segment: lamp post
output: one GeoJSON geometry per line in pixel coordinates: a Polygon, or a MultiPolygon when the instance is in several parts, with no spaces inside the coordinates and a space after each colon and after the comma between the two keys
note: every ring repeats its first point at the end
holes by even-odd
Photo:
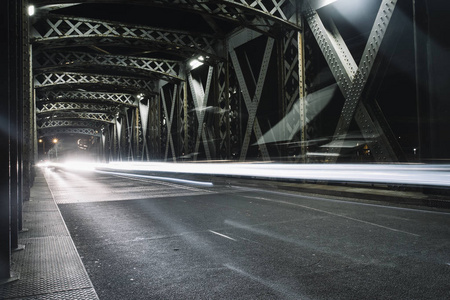
{"type": "Polygon", "coordinates": [[[41,137],[38,141],[39,144],[43,144],[42,145],[43,154],[41,155],[45,156],[45,143],[44,139],[41,139],[41,137]]]}
{"type": "Polygon", "coordinates": [[[51,141],[55,144],[54,148],[55,146],[55,157],[57,161],[58,159],[58,140],[59,139],[55,138],[51,141]]]}

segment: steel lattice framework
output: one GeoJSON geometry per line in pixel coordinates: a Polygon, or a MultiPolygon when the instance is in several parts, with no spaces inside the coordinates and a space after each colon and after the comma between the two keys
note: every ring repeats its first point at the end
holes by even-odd
{"type": "Polygon", "coordinates": [[[108,105],[104,104],[90,103],[66,102],[57,102],[55,103],[44,103],[41,108],[37,108],[37,113],[46,113],[60,111],[86,111],[95,112],[112,113],[116,113],[118,110],[117,106],[108,105]]]}
{"type": "Polygon", "coordinates": [[[38,126],[38,129],[52,128],[57,127],[63,127],[84,128],[89,128],[94,129],[101,130],[101,127],[105,124],[102,122],[95,122],[87,120],[49,120],[42,122],[43,123],[38,126]]]}
{"type": "Polygon", "coordinates": [[[136,96],[132,94],[120,93],[91,92],[83,91],[66,91],[62,90],[56,91],[43,91],[37,90],[37,101],[80,101],[101,102],[105,102],[118,104],[130,106],[136,106],[136,96]]]}
{"type": "MultiPolygon", "coordinates": [[[[55,113],[49,117],[53,120],[66,119],[77,119],[90,120],[98,122],[113,123],[115,118],[115,114],[100,113],[88,112],[69,112],[62,111],[55,113]]],[[[45,114],[41,114],[43,113],[39,114],[41,118],[46,115],[49,113],[45,114]]]]}
{"type": "Polygon", "coordinates": [[[181,80],[180,67],[180,62],[169,60],[154,59],[138,57],[107,55],[103,55],[79,52],[63,52],[45,51],[37,54],[34,58],[34,65],[35,71],[54,69],[83,69],[97,66],[114,68],[120,70],[125,68],[127,71],[148,76],[159,77],[168,80],[181,80]]]}
{"type": "Polygon", "coordinates": [[[102,136],[101,132],[98,130],[90,128],[61,128],[55,127],[57,128],[50,127],[52,128],[39,128],[40,136],[55,136],[69,134],[86,135],[100,137],[102,136]]]}
{"type": "MultiPolygon", "coordinates": [[[[358,66],[338,30],[332,20],[328,20],[329,24],[327,29],[318,14],[315,10],[306,5],[306,19],[315,37],[337,83],[345,98],[344,106],[334,135],[335,139],[332,144],[331,153],[339,152],[344,141],[341,137],[345,137],[349,129],[351,121],[355,119],[365,139],[371,144],[372,152],[377,161],[398,161],[397,155],[393,148],[395,144],[388,141],[386,135],[388,133],[383,131],[382,127],[374,122],[369,113],[366,106],[362,101],[363,93],[364,89],[370,84],[368,81],[371,74],[375,73],[378,66],[375,62],[380,46],[385,36],[389,24],[396,6],[397,0],[383,0],[375,20],[360,62],[358,66]]],[[[332,154],[328,159],[335,162],[338,156],[332,154]]],[[[379,117],[378,122],[382,120],[381,116],[381,111],[378,110],[379,117]]]]}
{"type": "Polygon", "coordinates": [[[132,89],[136,91],[143,91],[154,92],[156,86],[155,82],[144,79],[134,77],[116,76],[94,74],[62,72],[57,72],[53,73],[43,73],[35,76],[35,87],[38,88],[61,85],[78,85],[89,84],[110,86],[113,88],[119,87],[125,90],[129,90],[132,89]]]}
{"type": "MultiPolygon", "coordinates": [[[[236,22],[246,27],[267,32],[277,24],[287,28],[296,30],[300,29],[298,25],[299,21],[296,14],[299,0],[224,0],[220,1],[214,0],[155,0],[151,1],[137,0],[126,1],[131,4],[147,5],[154,6],[171,7],[209,15],[225,19],[236,22]]],[[[43,6],[58,3],[74,3],[74,1],[66,0],[53,1],[51,0],[36,0],[35,5],[43,6]]],[[[123,1],[117,0],[109,0],[104,3],[123,3],[123,1]]],[[[98,3],[103,1],[85,0],[83,3],[93,2],[98,3]]]]}
{"type": "Polygon", "coordinates": [[[152,43],[153,47],[159,46],[160,50],[165,51],[176,49],[181,53],[183,49],[191,55],[201,53],[212,57],[213,56],[217,57],[214,50],[214,46],[219,41],[214,37],[209,35],[199,34],[194,35],[189,32],[171,30],[126,24],[90,19],[59,16],[49,17],[41,21],[40,26],[35,26],[37,29],[32,39],[34,43],[49,43],[53,47],[71,46],[75,38],[79,44],[87,43],[91,44],[94,39],[101,39],[95,43],[98,44],[124,43],[131,47],[135,47],[148,46],[148,43],[152,43]]]}

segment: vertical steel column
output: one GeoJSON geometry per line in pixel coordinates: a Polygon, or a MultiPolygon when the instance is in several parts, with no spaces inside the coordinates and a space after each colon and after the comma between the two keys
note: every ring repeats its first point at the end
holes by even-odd
{"type": "Polygon", "coordinates": [[[307,21],[318,43],[334,77],[345,98],[345,102],[335,132],[333,141],[335,146],[330,149],[331,155],[326,159],[335,163],[340,152],[352,120],[355,119],[360,127],[364,138],[368,141],[372,141],[370,146],[377,150],[372,152],[377,161],[396,161],[398,160],[392,147],[386,140],[383,131],[372,119],[364,105],[362,100],[364,91],[368,83],[370,75],[376,72],[378,65],[375,65],[376,58],[396,6],[398,0],[382,0],[381,5],[379,9],[373,25],[360,62],[358,66],[333,22],[329,20],[329,29],[325,27],[316,11],[310,9],[307,13],[307,21]]]}
{"type": "Polygon", "coordinates": [[[218,125],[219,147],[218,145],[220,159],[230,159],[231,155],[230,140],[230,120],[229,81],[229,69],[228,60],[224,62],[219,62],[217,66],[217,76],[218,96],[217,94],[218,102],[218,110],[219,120],[218,125]]]}
{"type": "Polygon", "coordinates": [[[198,81],[193,78],[192,73],[188,73],[188,78],[195,107],[195,111],[197,116],[198,127],[194,152],[194,159],[196,161],[201,139],[203,141],[203,145],[207,160],[211,160],[211,155],[205,128],[204,117],[205,119],[205,111],[207,104],[211,87],[214,68],[211,65],[208,70],[207,80],[205,90],[203,88],[201,80],[198,81]]]}
{"type": "Polygon", "coordinates": [[[189,149],[189,128],[188,109],[188,88],[187,81],[184,81],[183,90],[183,104],[184,124],[184,142],[183,140],[184,148],[184,153],[188,155],[189,149]]]}
{"type": "Polygon", "coordinates": [[[139,106],[134,109],[135,121],[134,127],[135,131],[134,133],[135,139],[135,158],[136,160],[140,160],[142,154],[140,151],[140,146],[142,142],[142,135],[141,122],[140,117],[139,106]]]}
{"type": "Polygon", "coordinates": [[[160,95],[150,97],[149,106],[149,113],[150,143],[150,147],[152,155],[151,155],[153,159],[159,159],[161,155],[161,133],[160,110],[160,95]]]}
{"type": "Polygon", "coordinates": [[[163,110],[166,117],[167,131],[167,136],[166,140],[164,160],[167,161],[168,158],[169,146],[171,150],[173,162],[176,162],[176,158],[177,154],[176,154],[173,140],[172,131],[172,127],[174,119],[173,116],[175,107],[177,103],[177,93],[178,85],[173,84],[173,92],[171,93],[169,92],[169,97],[171,104],[170,109],[170,113],[168,112],[166,98],[164,88],[163,86],[160,91],[161,97],[161,101],[163,105],[163,110]]]}
{"type": "MultiPolygon", "coordinates": [[[[11,264],[11,226],[17,227],[17,195],[18,185],[17,178],[18,158],[17,153],[12,153],[12,151],[17,151],[17,122],[18,116],[16,107],[18,103],[22,70],[20,58],[22,50],[22,34],[21,30],[22,14],[22,2],[13,0],[0,1],[0,34],[3,38],[0,42],[0,63],[5,67],[0,68],[0,87],[2,94],[0,101],[0,117],[1,123],[0,138],[2,142],[0,145],[0,284],[16,279],[12,276],[10,268],[11,264]],[[12,209],[16,212],[11,216],[11,208],[12,209]],[[10,223],[14,217],[15,224],[10,223]],[[15,202],[15,207],[11,207],[14,200],[15,202]]],[[[17,232],[17,228],[12,230],[17,232]]]]}
{"type": "Polygon", "coordinates": [[[134,122],[134,112],[132,108],[124,108],[125,117],[125,121],[126,125],[124,129],[125,138],[124,139],[125,147],[126,156],[127,154],[126,160],[129,161],[133,161],[134,159],[134,153],[133,149],[134,141],[133,143],[134,137],[134,132],[133,128],[134,122]]]}
{"type": "Polygon", "coordinates": [[[250,143],[251,134],[254,132],[259,144],[262,156],[262,158],[266,161],[270,159],[268,151],[263,138],[258,119],[256,115],[264,84],[274,44],[274,39],[269,38],[267,42],[264,54],[258,79],[256,83],[256,89],[253,97],[250,95],[235,49],[230,49],[230,54],[236,73],[237,78],[239,83],[248,112],[249,116],[241,152],[240,159],[242,161],[246,160],[247,153],[250,143]]]}
{"type": "Polygon", "coordinates": [[[19,102],[21,98],[20,88],[22,73],[22,65],[21,54],[22,40],[21,42],[22,17],[21,10],[22,6],[20,2],[15,4],[17,6],[16,10],[18,14],[10,16],[11,20],[15,23],[15,26],[11,28],[10,33],[17,39],[17,43],[10,43],[10,59],[12,65],[10,69],[10,80],[9,85],[11,97],[10,104],[10,182],[11,212],[11,221],[10,225],[11,233],[11,248],[14,250],[18,249],[18,236],[19,228],[18,223],[19,213],[18,209],[19,195],[19,157],[18,153],[20,148],[18,138],[22,128],[22,124],[19,124],[19,116],[18,112],[19,108],[19,102]]]}
{"type": "Polygon", "coordinates": [[[301,154],[300,156],[303,163],[308,163],[307,156],[307,137],[306,133],[307,131],[306,108],[305,80],[305,68],[304,45],[304,38],[302,33],[298,32],[297,37],[298,35],[298,66],[299,70],[298,71],[299,81],[298,79],[299,87],[299,97],[300,101],[299,106],[300,122],[301,136],[300,140],[301,154]]]}
{"type": "Polygon", "coordinates": [[[150,155],[149,153],[147,137],[149,120],[149,100],[147,97],[146,99],[140,100],[139,103],[139,108],[141,124],[142,132],[142,141],[141,160],[144,161],[144,160],[149,161],[150,159],[150,155]]]}

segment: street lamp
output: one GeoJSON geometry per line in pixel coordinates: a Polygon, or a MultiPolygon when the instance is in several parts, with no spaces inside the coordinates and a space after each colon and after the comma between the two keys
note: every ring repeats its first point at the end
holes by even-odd
{"type": "Polygon", "coordinates": [[[41,144],[42,144],[43,154],[44,156],[45,154],[45,143],[44,139],[40,138],[39,140],[38,138],[38,143],[41,144]]]}
{"type": "Polygon", "coordinates": [[[51,141],[55,144],[54,148],[55,146],[55,150],[56,160],[58,160],[58,147],[57,142],[58,144],[58,140],[59,139],[55,138],[51,141]]]}

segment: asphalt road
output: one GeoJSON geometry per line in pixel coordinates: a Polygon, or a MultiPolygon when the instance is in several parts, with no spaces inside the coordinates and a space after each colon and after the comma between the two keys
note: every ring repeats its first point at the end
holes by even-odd
{"type": "Polygon", "coordinates": [[[87,173],[73,173],[61,170],[47,173],[46,177],[76,246],[100,299],[450,299],[450,213],[356,201],[348,201],[327,196],[311,196],[293,192],[224,185],[205,186],[115,175],[87,173]]]}

